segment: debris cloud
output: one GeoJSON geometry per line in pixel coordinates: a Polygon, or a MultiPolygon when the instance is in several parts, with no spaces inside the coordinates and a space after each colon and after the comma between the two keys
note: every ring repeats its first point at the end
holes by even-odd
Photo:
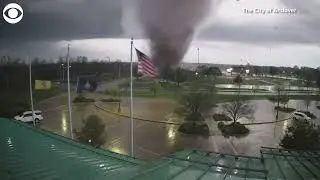
{"type": "Polygon", "coordinates": [[[205,16],[210,13],[211,4],[211,0],[139,0],[139,12],[138,16],[144,30],[145,35],[149,38],[152,55],[152,58],[157,68],[161,70],[165,68],[177,66],[184,56],[197,29],[202,22],[205,16]]]}

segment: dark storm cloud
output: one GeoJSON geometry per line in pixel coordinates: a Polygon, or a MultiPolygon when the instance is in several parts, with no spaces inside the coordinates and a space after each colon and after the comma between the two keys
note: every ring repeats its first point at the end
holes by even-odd
{"type": "MultiPolygon", "coordinates": [[[[19,1],[24,10],[24,17],[22,21],[14,25],[10,25],[6,23],[1,18],[0,40],[2,41],[19,43],[19,42],[39,40],[52,40],[52,41],[81,39],[92,38],[119,37],[122,33],[121,23],[122,13],[121,1],[117,0],[37,0],[33,0],[31,1],[19,1]]],[[[9,2],[1,1],[1,7],[2,7],[9,2]]]]}
{"type": "Polygon", "coordinates": [[[319,33],[315,28],[300,26],[299,22],[291,22],[293,23],[297,23],[297,26],[293,25],[286,25],[270,27],[262,26],[255,26],[254,24],[250,26],[246,25],[241,26],[237,25],[216,24],[211,26],[200,33],[199,38],[208,40],[229,41],[252,43],[256,44],[263,43],[293,43],[312,44],[316,44],[320,42],[320,38],[319,33]]]}
{"type": "Polygon", "coordinates": [[[212,40],[231,41],[259,44],[268,43],[290,43],[313,44],[320,44],[320,35],[319,31],[320,27],[320,10],[319,12],[320,4],[315,0],[304,1],[298,0],[281,0],[282,3],[289,8],[297,9],[297,14],[291,16],[291,19],[287,18],[286,22],[281,22],[273,26],[267,26],[254,24],[246,25],[229,25],[223,22],[217,23],[207,28],[200,33],[199,37],[202,39],[212,40]]]}

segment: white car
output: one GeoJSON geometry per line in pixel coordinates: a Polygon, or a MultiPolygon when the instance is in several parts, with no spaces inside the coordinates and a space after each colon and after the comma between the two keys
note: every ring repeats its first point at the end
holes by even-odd
{"type": "Polygon", "coordinates": [[[292,117],[295,121],[295,119],[302,120],[310,120],[314,118],[312,114],[309,112],[300,111],[296,111],[292,113],[292,117]]]}
{"type": "MultiPolygon", "coordinates": [[[[28,111],[21,113],[21,114],[14,117],[15,120],[21,121],[27,123],[33,123],[32,111],[28,111]]],[[[36,123],[38,123],[43,120],[43,116],[41,111],[37,110],[35,110],[34,113],[34,119],[36,123]]]]}

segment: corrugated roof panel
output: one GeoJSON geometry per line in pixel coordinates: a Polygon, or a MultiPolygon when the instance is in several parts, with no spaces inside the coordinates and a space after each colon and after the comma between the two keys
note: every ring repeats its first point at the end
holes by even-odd
{"type": "Polygon", "coordinates": [[[162,159],[161,163],[154,165],[153,169],[146,169],[145,172],[135,177],[135,179],[150,179],[150,177],[157,177],[156,180],[173,180],[188,179],[192,180],[209,179],[265,179],[267,171],[264,169],[263,165],[261,165],[260,158],[241,156],[225,155],[211,152],[207,152],[192,150],[185,150],[169,156],[162,159]],[[250,168],[248,162],[251,161],[254,163],[260,162],[260,165],[250,168]],[[166,175],[160,175],[159,177],[160,172],[166,175]],[[173,172],[172,169],[176,169],[173,172]]]}
{"type": "Polygon", "coordinates": [[[24,124],[18,123],[8,119],[0,119],[0,127],[2,127],[0,133],[0,157],[1,179],[41,179],[104,179],[108,178],[126,179],[130,178],[133,174],[137,173],[139,168],[144,162],[130,157],[96,149],[88,146],[82,145],[71,140],[50,133],[35,129],[24,124]]]}
{"type": "Polygon", "coordinates": [[[67,138],[17,122],[13,120],[5,119],[0,119],[0,180],[18,179],[29,180],[64,179],[69,180],[106,179],[125,180],[129,179],[144,180],[210,180],[214,179],[247,180],[272,179],[286,179],[290,180],[301,179],[320,179],[320,155],[319,151],[295,151],[270,148],[261,148],[261,157],[237,156],[212,152],[206,152],[195,150],[184,150],[148,163],[137,159],[84,145],[67,138]]]}

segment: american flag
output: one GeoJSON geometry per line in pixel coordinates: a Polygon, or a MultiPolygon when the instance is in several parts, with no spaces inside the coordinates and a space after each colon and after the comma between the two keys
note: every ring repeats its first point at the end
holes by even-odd
{"type": "Polygon", "coordinates": [[[156,76],[156,71],[151,58],[150,58],[146,55],[140,51],[136,49],[136,51],[138,59],[138,73],[141,73],[143,76],[154,77],[156,76]]]}

